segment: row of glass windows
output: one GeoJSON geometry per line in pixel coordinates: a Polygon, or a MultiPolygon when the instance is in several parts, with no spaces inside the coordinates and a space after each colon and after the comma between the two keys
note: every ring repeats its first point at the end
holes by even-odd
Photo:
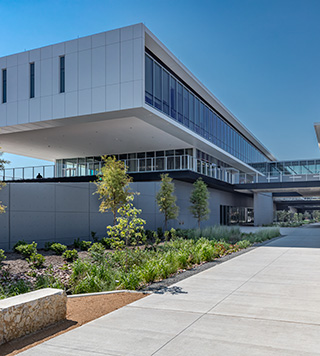
{"type": "MultiPolygon", "coordinates": [[[[142,172],[151,171],[193,169],[193,148],[188,148],[186,149],[180,149],[145,152],[118,154],[108,155],[106,156],[114,157],[118,160],[123,160],[126,164],[129,172],[142,172]]],[[[95,175],[100,168],[102,159],[99,155],[95,157],[87,157],[56,160],[57,174],[59,176],[80,175],[95,175]]]]}
{"type": "MultiPolygon", "coordinates": [[[[60,67],[59,70],[59,89],[60,93],[64,93],[65,91],[65,57],[61,55],[59,62],[60,67]]],[[[35,96],[35,63],[33,62],[29,64],[29,90],[30,98],[34,98],[35,96]]],[[[2,70],[2,103],[6,103],[7,101],[7,68],[3,69],[2,70]]]]}
{"type": "Polygon", "coordinates": [[[275,175],[276,176],[280,174],[290,175],[309,174],[316,174],[320,173],[320,160],[303,160],[299,161],[291,161],[273,162],[269,162],[252,164],[253,167],[262,173],[265,174],[275,175]]]}
{"type": "Polygon", "coordinates": [[[239,133],[235,130],[215,112],[208,107],[204,102],[190,91],[154,59],[149,54],[145,54],[145,102],[151,105],[200,135],[241,160],[248,163],[268,161],[268,159],[239,133]]]}

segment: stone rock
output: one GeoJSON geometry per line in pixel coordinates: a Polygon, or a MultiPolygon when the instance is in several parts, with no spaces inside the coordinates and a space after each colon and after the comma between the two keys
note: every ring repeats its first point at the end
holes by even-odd
{"type": "Polygon", "coordinates": [[[49,325],[66,318],[66,313],[67,297],[65,291],[51,288],[47,288],[36,291],[5,299],[0,301],[0,345],[4,343],[27,334],[37,331],[49,325]]]}

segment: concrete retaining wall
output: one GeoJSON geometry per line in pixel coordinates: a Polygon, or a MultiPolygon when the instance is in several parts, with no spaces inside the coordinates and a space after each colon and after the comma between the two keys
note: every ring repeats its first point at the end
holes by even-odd
{"type": "Polygon", "coordinates": [[[66,309],[67,297],[64,291],[57,289],[47,288],[36,291],[1,300],[0,301],[0,345],[14,339],[36,331],[41,329],[60,320],[65,319],[66,315],[66,309]]]}

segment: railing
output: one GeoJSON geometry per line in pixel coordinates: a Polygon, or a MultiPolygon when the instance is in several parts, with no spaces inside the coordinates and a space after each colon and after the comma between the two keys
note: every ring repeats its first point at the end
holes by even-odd
{"type": "Polygon", "coordinates": [[[291,174],[293,175],[280,173],[276,175],[268,173],[269,174],[264,175],[256,174],[257,175],[251,174],[240,173],[239,175],[239,179],[238,184],[257,183],[271,183],[294,182],[316,181],[320,181],[320,173],[318,174],[291,174]]]}
{"type": "MultiPolygon", "coordinates": [[[[182,155],[173,157],[169,156],[165,157],[139,158],[135,159],[123,160],[128,169],[128,173],[154,172],[165,171],[174,171],[189,170],[220,180],[233,184],[237,182],[237,175],[238,171],[230,168],[218,167],[213,164],[200,160],[188,155],[182,155]]],[[[0,172],[0,180],[22,180],[48,178],[65,177],[93,176],[101,172],[102,162],[98,160],[93,162],[68,164],[62,164],[30,167],[16,168],[6,168],[0,172]]]]}
{"type": "Polygon", "coordinates": [[[55,177],[55,165],[45,165],[43,166],[36,166],[24,167],[12,168],[8,168],[1,170],[0,171],[0,180],[4,181],[15,180],[21,180],[41,178],[50,178],[55,177]]]}
{"type": "MultiPolygon", "coordinates": [[[[299,175],[279,174],[269,174],[265,175],[248,173],[242,173],[232,168],[219,167],[188,155],[171,157],[162,157],[142,158],[123,160],[128,169],[128,173],[154,172],[165,171],[174,171],[189,170],[232,184],[265,183],[320,181],[320,174],[303,174],[299,175]]],[[[21,180],[62,177],[94,176],[100,172],[103,162],[99,161],[94,162],[67,164],[63,164],[25,167],[13,168],[7,168],[0,171],[0,181],[21,180]]]]}

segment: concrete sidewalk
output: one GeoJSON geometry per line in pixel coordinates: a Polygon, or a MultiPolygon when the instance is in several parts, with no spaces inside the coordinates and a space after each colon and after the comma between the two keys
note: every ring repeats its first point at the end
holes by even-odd
{"type": "Polygon", "coordinates": [[[295,228],[289,235],[179,282],[162,293],[151,295],[121,309],[48,341],[25,352],[20,355],[44,355],[48,356],[67,355],[87,356],[92,355],[158,355],[185,355],[200,356],[227,355],[237,356],[278,355],[320,355],[320,228],[295,228]]]}

